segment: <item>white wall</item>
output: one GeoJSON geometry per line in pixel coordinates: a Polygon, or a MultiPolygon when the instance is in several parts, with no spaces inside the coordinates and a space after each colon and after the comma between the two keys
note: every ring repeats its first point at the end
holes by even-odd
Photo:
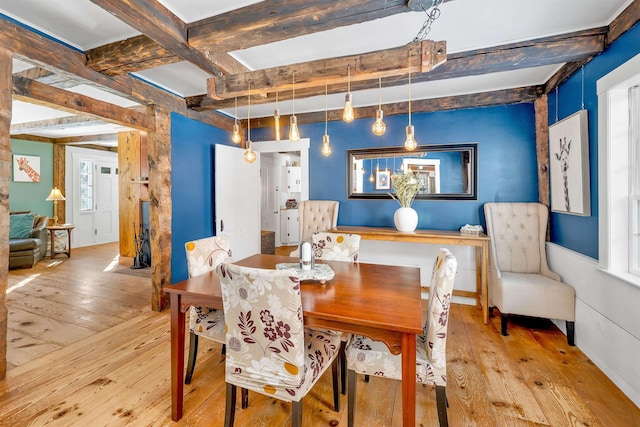
{"type": "MultiPolygon", "coordinates": [[[[597,261],[552,243],[547,243],[547,257],[551,269],[559,274],[563,281],[573,286],[576,291],[575,339],[577,347],[591,359],[636,405],[640,406],[640,288],[612,276],[598,269],[597,261]]],[[[565,321],[558,321],[557,326],[564,330],[565,321]]]]}

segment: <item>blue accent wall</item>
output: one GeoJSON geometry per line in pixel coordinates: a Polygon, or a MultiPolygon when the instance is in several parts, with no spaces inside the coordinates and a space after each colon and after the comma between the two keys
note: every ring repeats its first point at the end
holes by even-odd
{"type": "Polygon", "coordinates": [[[175,283],[188,277],[184,245],[187,241],[214,235],[213,216],[213,209],[214,145],[220,143],[229,144],[230,136],[228,132],[172,112],[171,117],[172,170],[171,175],[172,189],[171,193],[172,201],[172,248],[171,267],[172,275],[171,282],[175,283]]]}
{"type": "MultiPolygon", "coordinates": [[[[598,115],[598,102],[596,88],[596,81],[633,57],[640,53],[640,26],[636,25],[632,29],[625,33],[606,50],[584,66],[584,108],[588,110],[589,138],[589,150],[591,205],[591,216],[585,217],[559,213],[551,213],[550,221],[551,229],[551,241],[572,250],[598,260],[598,199],[598,129],[597,125],[598,115]]],[[[555,91],[551,91],[548,97],[549,125],[556,123],[556,110],[558,121],[563,119],[582,109],[583,89],[583,74],[581,69],[558,87],[557,97],[555,91]]]]}
{"type": "MultiPolygon", "coordinates": [[[[411,115],[419,145],[478,142],[478,201],[436,201],[416,200],[413,205],[419,215],[418,228],[456,230],[467,223],[484,225],[483,203],[494,201],[538,201],[535,125],[533,103],[516,105],[416,114],[411,115]]],[[[348,124],[341,121],[330,122],[328,126],[333,152],[327,159],[320,154],[324,123],[300,125],[301,135],[311,139],[310,160],[310,198],[338,200],[340,204],[338,225],[352,225],[393,227],[393,214],[399,205],[393,200],[348,200],[346,185],[346,150],[356,148],[403,146],[408,115],[386,116],[387,131],[381,138],[373,135],[370,128],[374,118],[360,119],[348,124]]],[[[273,139],[272,129],[258,129],[254,131],[256,141],[273,139]]]]}
{"type": "Polygon", "coordinates": [[[53,186],[53,145],[48,143],[11,139],[12,161],[13,162],[13,156],[17,155],[38,156],[40,159],[40,182],[36,183],[30,182],[15,182],[13,178],[13,163],[11,172],[12,178],[9,185],[9,207],[10,211],[16,211],[29,210],[40,215],[44,215],[53,216],[53,202],[45,200],[50,193],[53,186]]]}

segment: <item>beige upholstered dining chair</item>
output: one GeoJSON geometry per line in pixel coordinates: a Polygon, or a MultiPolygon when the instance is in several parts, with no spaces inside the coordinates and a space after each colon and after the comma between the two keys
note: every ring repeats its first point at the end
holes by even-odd
{"type": "MultiPolygon", "coordinates": [[[[225,353],[225,345],[226,341],[224,315],[224,311],[205,307],[197,307],[191,306],[189,320],[190,342],[187,369],[185,377],[185,384],[190,384],[193,374],[196,362],[199,336],[206,337],[222,344],[222,352],[225,353]]],[[[232,253],[228,236],[221,235],[209,237],[185,243],[185,247],[189,278],[214,271],[220,263],[232,260],[232,253]]],[[[248,404],[248,390],[242,390],[242,407],[246,408],[248,404]]]]}
{"type": "Polygon", "coordinates": [[[333,366],[334,396],[334,405],[339,407],[337,388],[337,370],[336,359],[340,342],[339,335],[329,331],[304,328],[302,303],[299,280],[295,269],[272,270],[244,267],[226,263],[218,266],[217,270],[220,280],[227,328],[226,388],[225,426],[230,427],[234,425],[236,385],[259,393],[292,403],[292,427],[300,427],[302,422],[302,398],[307,394],[329,366],[333,366]]]}
{"type": "MultiPolygon", "coordinates": [[[[416,381],[423,384],[434,384],[436,388],[436,401],[440,427],[448,425],[446,390],[446,344],[450,305],[457,265],[456,258],[446,249],[440,249],[435,261],[431,278],[426,321],[423,334],[417,337],[416,374],[416,381]]],[[[355,413],[356,373],[402,380],[402,355],[393,355],[384,343],[362,336],[354,336],[346,351],[348,370],[348,426],[353,427],[355,413]]]]}
{"type": "MultiPolygon", "coordinates": [[[[301,201],[298,207],[299,213],[299,223],[300,230],[299,234],[301,242],[307,241],[311,241],[313,233],[330,230],[337,226],[339,203],[338,201],[324,200],[308,200],[301,201]]],[[[292,257],[299,257],[299,248],[290,253],[292,257]]]]}
{"type": "Polygon", "coordinates": [[[561,282],[560,276],[550,270],[547,263],[545,241],[548,217],[548,207],[538,203],[486,203],[484,207],[488,234],[490,238],[490,251],[491,263],[489,279],[489,305],[491,313],[496,306],[500,310],[502,335],[507,335],[508,314],[566,320],[568,345],[574,345],[575,291],[570,285],[561,282]]]}
{"type": "MultiPolygon", "coordinates": [[[[326,232],[317,232],[312,234],[312,249],[316,259],[323,260],[351,262],[357,262],[358,259],[361,236],[357,234],[326,232]]],[[[341,390],[344,395],[346,392],[346,360],[345,353],[346,343],[352,338],[350,333],[339,332],[341,339],[341,344],[338,357],[340,368],[341,390]]]]}

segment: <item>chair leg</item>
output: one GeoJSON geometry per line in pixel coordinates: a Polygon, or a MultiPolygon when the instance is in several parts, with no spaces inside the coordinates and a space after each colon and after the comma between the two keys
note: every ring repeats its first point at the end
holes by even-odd
{"type": "Polygon", "coordinates": [[[247,409],[248,407],[248,389],[244,388],[241,388],[241,405],[242,409],[247,409]]]}
{"type": "Polygon", "coordinates": [[[347,374],[348,380],[347,394],[348,416],[348,427],[354,427],[355,407],[356,381],[356,372],[352,370],[348,370],[347,374]]]}
{"type": "Polygon", "coordinates": [[[493,312],[496,307],[497,306],[489,306],[488,309],[488,313],[490,317],[494,317],[494,313],[493,312]]]}
{"type": "Polygon", "coordinates": [[[236,386],[230,383],[226,383],[226,395],[225,412],[225,416],[224,427],[233,427],[234,423],[235,415],[236,393],[236,386]]]}
{"type": "Polygon", "coordinates": [[[198,346],[198,335],[193,332],[190,332],[190,340],[189,349],[188,362],[187,369],[185,377],[185,384],[190,384],[194,370],[195,366],[198,346]]]}
{"type": "Polygon", "coordinates": [[[346,394],[346,356],[345,352],[346,346],[346,342],[342,341],[341,344],[338,357],[340,362],[341,392],[343,395],[346,394]]]}
{"type": "Polygon", "coordinates": [[[292,402],[292,417],[291,426],[294,427],[301,427],[302,425],[302,402],[301,400],[297,402],[292,402]]]}
{"type": "Polygon", "coordinates": [[[508,336],[507,329],[507,314],[502,314],[501,317],[501,332],[503,336],[508,336]]]}
{"type": "Polygon", "coordinates": [[[334,409],[335,413],[340,411],[340,402],[339,379],[339,361],[337,356],[332,363],[332,379],[333,387],[334,409]]]}
{"type": "Polygon", "coordinates": [[[448,427],[447,406],[448,406],[446,392],[446,387],[436,385],[436,399],[439,424],[440,427],[448,427]]]}
{"type": "Polygon", "coordinates": [[[569,345],[571,346],[575,346],[575,322],[573,321],[566,321],[567,336],[568,344],[569,345]]]}

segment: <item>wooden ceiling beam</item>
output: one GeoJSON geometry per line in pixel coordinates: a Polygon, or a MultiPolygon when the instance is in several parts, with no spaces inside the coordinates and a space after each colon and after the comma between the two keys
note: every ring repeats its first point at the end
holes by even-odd
{"type": "Polygon", "coordinates": [[[353,83],[392,76],[408,76],[409,72],[413,73],[428,72],[446,61],[446,42],[426,40],[421,42],[413,42],[405,46],[362,54],[326,59],[227,76],[219,76],[208,79],[208,96],[215,99],[226,99],[257,92],[264,94],[292,90],[294,76],[295,78],[295,89],[303,89],[322,86],[353,83]],[[248,90],[251,82],[252,89],[248,90]]]}
{"type": "Polygon", "coordinates": [[[13,77],[13,85],[12,92],[15,99],[65,111],[75,114],[81,114],[91,116],[109,122],[142,130],[151,131],[156,129],[152,115],[94,99],[87,96],[52,87],[38,82],[20,77],[13,77]]]}
{"type": "MultiPolygon", "coordinates": [[[[429,72],[412,75],[412,83],[470,76],[548,65],[579,61],[593,56],[604,50],[606,27],[587,30],[505,45],[479,50],[448,54],[446,62],[429,72]]],[[[187,98],[187,103],[192,108],[198,110],[231,108],[234,104],[234,99],[217,100],[203,96],[187,98]]],[[[271,103],[275,101],[275,95],[270,87],[262,88],[256,84],[252,89],[252,103],[257,104],[271,103]],[[265,98],[256,95],[267,93],[265,98]]],[[[302,98],[323,95],[325,91],[324,82],[322,86],[299,88],[296,76],[296,98],[302,98]]],[[[352,75],[351,92],[370,89],[378,87],[378,79],[353,81],[352,75]]],[[[407,85],[407,74],[381,78],[383,87],[407,85]]],[[[346,92],[346,82],[337,84],[329,84],[327,90],[329,94],[346,92]]],[[[290,100],[292,96],[291,91],[279,92],[279,100],[290,100]]],[[[314,65],[318,70],[321,78],[322,65],[314,60],[314,65]]],[[[246,98],[237,99],[240,105],[246,104],[246,98]]],[[[234,76],[226,76],[230,81],[234,76]]],[[[331,63],[331,59],[324,61],[331,63]]]]}
{"type": "MultiPolygon", "coordinates": [[[[411,105],[412,113],[432,112],[468,108],[474,108],[532,102],[542,94],[542,86],[523,87],[464,95],[418,100],[412,100],[411,105]]],[[[299,124],[304,124],[324,122],[325,118],[325,111],[302,113],[295,114],[299,124]]],[[[385,117],[395,115],[408,113],[408,102],[382,104],[385,117]]],[[[377,106],[354,107],[354,114],[356,118],[369,118],[373,121],[375,117],[377,106]]],[[[251,118],[251,128],[274,127],[274,117],[263,117],[261,118],[251,118]]],[[[342,121],[342,109],[328,111],[328,121],[342,121]]],[[[290,115],[281,115],[280,123],[288,123],[290,115]]],[[[240,120],[241,125],[246,128],[246,120],[240,120]]]]}
{"type": "Polygon", "coordinates": [[[81,116],[69,116],[65,117],[55,118],[22,123],[12,124],[10,131],[12,135],[17,134],[25,134],[37,132],[45,129],[50,130],[74,128],[79,127],[103,125],[105,123],[104,120],[93,117],[81,116]]]}
{"type": "Polygon", "coordinates": [[[183,59],[192,63],[213,76],[222,73],[204,53],[190,46],[187,40],[187,25],[157,0],[90,0],[95,4],[104,9],[124,22],[149,37],[167,50],[183,59]]]}
{"type": "Polygon", "coordinates": [[[410,11],[406,6],[406,0],[344,0],[339,2],[332,0],[318,0],[311,2],[307,0],[268,0],[188,24],[188,40],[191,46],[204,50],[229,52],[341,27],[365,22],[410,11]]]}

